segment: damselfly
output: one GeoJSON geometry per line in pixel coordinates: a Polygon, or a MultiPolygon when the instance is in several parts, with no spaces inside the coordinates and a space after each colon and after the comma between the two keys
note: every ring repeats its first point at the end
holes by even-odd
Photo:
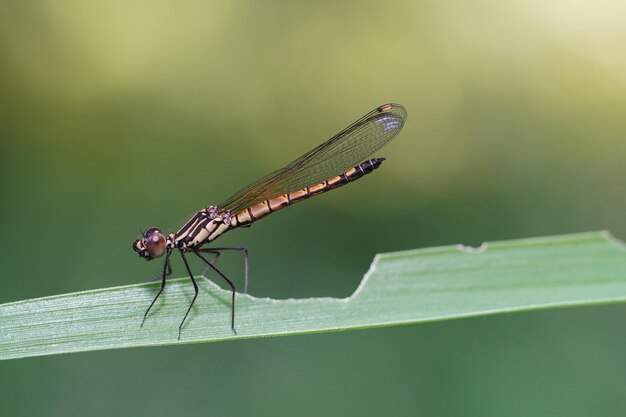
{"type": "Polygon", "coordinates": [[[239,227],[245,227],[269,214],[313,196],[335,189],[364,176],[380,166],[384,158],[365,159],[383,147],[396,136],[404,125],[407,115],[403,106],[391,103],[383,105],[368,113],[322,144],[306,153],[286,166],[269,174],[239,191],[219,205],[206,207],[199,211],[179,230],[166,236],[157,228],[148,228],[133,244],[133,249],[142,257],[149,260],[165,256],[160,289],[144,314],[143,325],[151,309],[165,288],[166,278],[171,272],[170,255],[174,250],[178,250],[194,287],[195,293],[179,327],[179,338],[186,319],[198,295],[198,286],[185,255],[191,251],[211,269],[223,278],[232,290],[231,313],[231,327],[235,332],[235,284],[204,256],[212,253],[216,258],[223,250],[241,250],[245,256],[245,292],[247,292],[248,275],[247,250],[242,247],[205,247],[211,242],[229,230],[239,227]]]}

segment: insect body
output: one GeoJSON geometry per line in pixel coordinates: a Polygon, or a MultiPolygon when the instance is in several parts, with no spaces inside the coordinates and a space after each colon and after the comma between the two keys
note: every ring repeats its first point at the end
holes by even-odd
{"type": "Polygon", "coordinates": [[[345,185],[362,177],[380,166],[385,159],[379,158],[364,160],[392,140],[403,126],[407,116],[405,108],[397,104],[386,104],[370,112],[324,143],[308,152],[285,167],[271,173],[241,190],[221,204],[201,209],[179,230],[166,236],[157,228],[149,228],[133,244],[133,249],[142,257],[149,260],[165,256],[161,288],[144,314],[144,322],[150,310],[164,289],[167,277],[171,271],[170,256],[175,249],[179,252],[194,286],[195,294],[179,327],[179,338],[184,323],[198,294],[198,286],[184,254],[192,252],[227,282],[232,291],[231,326],[234,332],[235,304],[235,285],[203,255],[211,254],[217,257],[225,249],[244,252],[246,269],[245,288],[247,292],[247,249],[239,247],[205,247],[230,229],[246,226],[276,211],[311,197],[345,185]]]}

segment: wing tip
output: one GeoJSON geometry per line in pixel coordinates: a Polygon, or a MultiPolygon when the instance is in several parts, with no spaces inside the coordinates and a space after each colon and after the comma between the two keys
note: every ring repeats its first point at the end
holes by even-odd
{"type": "Polygon", "coordinates": [[[375,110],[379,113],[391,113],[396,115],[400,117],[403,121],[407,119],[407,112],[404,106],[400,104],[396,103],[388,103],[380,106],[375,110]]]}

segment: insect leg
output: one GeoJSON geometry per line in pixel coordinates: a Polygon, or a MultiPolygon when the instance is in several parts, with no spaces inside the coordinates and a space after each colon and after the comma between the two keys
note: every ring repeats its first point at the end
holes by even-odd
{"type": "MultiPolygon", "coordinates": [[[[216,262],[220,256],[221,255],[221,251],[215,251],[208,249],[204,250],[200,251],[204,253],[209,253],[213,255],[215,256],[210,260],[212,264],[216,262]]],[[[201,276],[206,278],[206,274],[210,267],[206,266],[201,275],[201,276]]]]}
{"type": "MultiPolygon", "coordinates": [[[[147,282],[151,283],[162,279],[161,275],[158,275],[151,277],[147,282]]],[[[167,268],[166,277],[168,277],[172,272],[171,264],[169,261],[167,264],[167,268]]]]}
{"type": "MultiPolygon", "coordinates": [[[[249,274],[249,255],[247,247],[218,247],[220,248],[210,247],[212,248],[199,249],[198,252],[209,253],[219,252],[224,251],[236,251],[243,252],[244,256],[244,293],[248,294],[249,274]]],[[[219,256],[218,254],[213,260],[213,263],[219,256]]]]}
{"type": "Polygon", "coordinates": [[[198,286],[195,280],[186,258],[183,250],[179,248],[180,253],[188,273],[194,286],[195,293],[193,298],[188,308],[184,317],[179,326],[179,332],[178,339],[180,340],[183,325],[196,299],[198,295],[199,289],[198,291],[198,286]]]}
{"type": "Polygon", "coordinates": [[[172,270],[171,271],[170,259],[171,249],[166,254],[162,277],[161,287],[159,291],[153,300],[148,308],[145,313],[142,321],[141,326],[142,328],[149,312],[163,291],[166,283],[166,277],[171,274],[172,270]]]}
{"type": "Polygon", "coordinates": [[[197,250],[193,252],[208,265],[212,269],[220,275],[228,284],[231,288],[232,292],[231,317],[231,327],[234,333],[237,333],[234,326],[235,316],[235,296],[236,292],[235,287],[232,281],[227,277],[218,269],[214,265],[201,255],[197,250]]]}

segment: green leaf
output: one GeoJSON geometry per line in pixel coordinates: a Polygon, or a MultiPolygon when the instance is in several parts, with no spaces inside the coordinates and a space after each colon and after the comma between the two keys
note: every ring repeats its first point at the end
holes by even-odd
{"type": "Polygon", "coordinates": [[[142,329],[140,325],[144,311],[159,289],[159,282],[110,288],[21,301],[0,305],[0,359],[4,359],[104,349],[202,342],[385,326],[545,308],[621,302],[626,301],[626,252],[623,244],[604,232],[488,243],[475,250],[458,245],[377,255],[355,293],[346,299],[320,298],[277,300],[237,294],[236,334],[230,329],[230,293],[207,280],[200,280],[200,294],[178,341],[178,324],[193,295],[189,279],[171,279],[142,329]]]}

